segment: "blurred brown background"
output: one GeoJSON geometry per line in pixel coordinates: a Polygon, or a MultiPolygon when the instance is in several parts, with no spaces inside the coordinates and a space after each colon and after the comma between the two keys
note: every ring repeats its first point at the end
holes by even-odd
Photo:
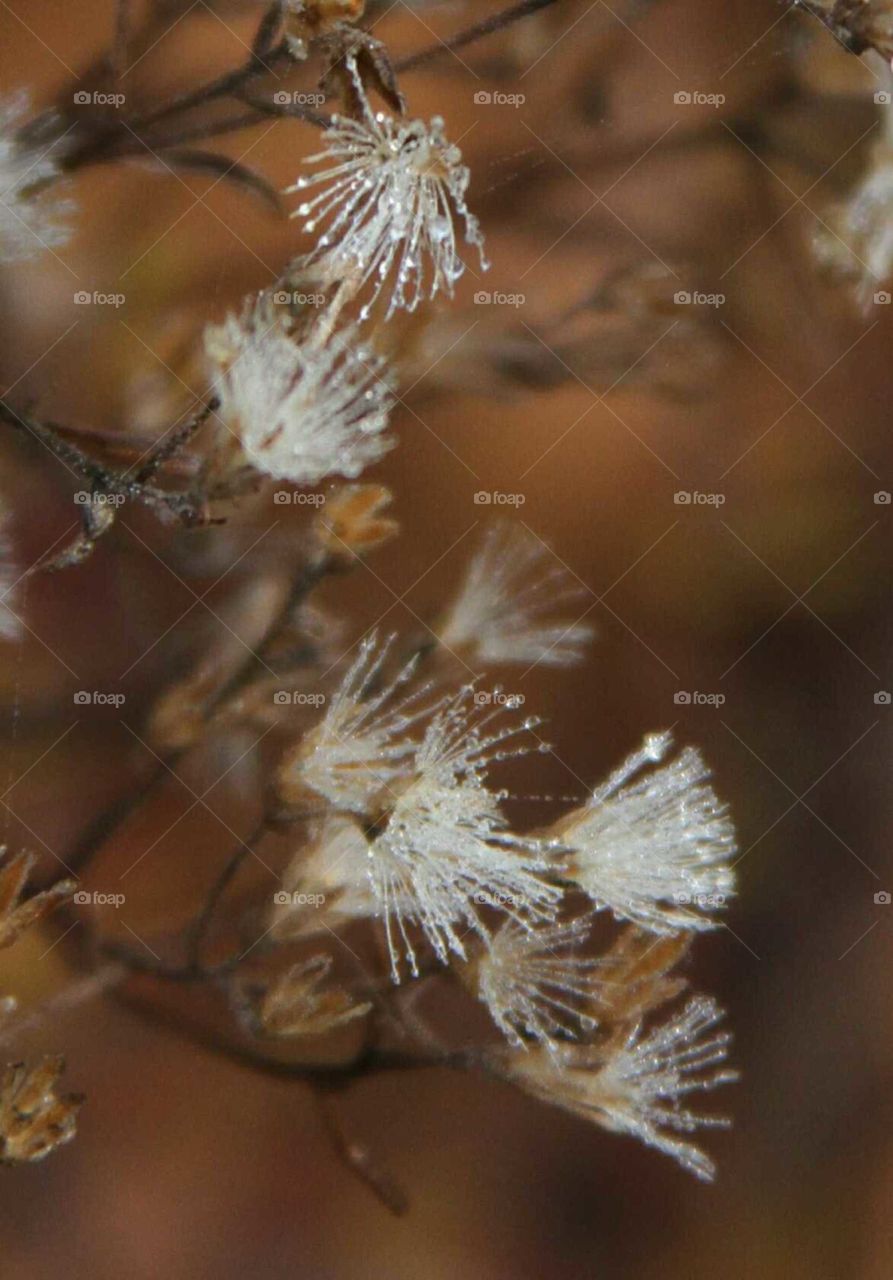
{"type": "MultiPolygon", "coordinates": [[[[523,494],[519,515],[579,577],[600,636],[583,670],[525,676],[527,705],[548,715],[555,751],[524,784],[539,795],[579,794],[652,730],[674,725],[681,740],[701,744],[740,825],[740,897],[724,929],[697,943],[693,980],[728,1005],[743,1081],[717,1101],[735,1127],[706,1139],[721,1168],[715,1187],[701,1187],[666,1159],[483,1080],[437,1074],[363,1084],[344,1103],[353,1123],[412,1195],[411,1215],[395,1222],[335,1162],[304,1089],[261,1079],[191,1048],[109,1003],[62,1019],[34,1041],[66,1050],[69,1082],[90,1094],[77,1142],[40,1167],[2,1173],[0,1224],[4,1277],[302,1277],[318,1280],[549,1277],[887,1279],[893,1266],[893,908],[874,899],[893,886],[889,841],[893,708],[875,695],[890,688],[889,508],[873,497],[893,486],[888,404],[892,307],[861,316],[814,269],[807,246],[830,202],[859,166],[858,140],[872,124],[872,76],[806,17],[782,5],[669,0],[644,7],[565,2],[524,25],[404,78],[411,112],[444,115],[472,170],[472,198],[495,266],[484,282],[471,275],[423,342],[412,325],[400,334],[408,409],[397,416],[400,447],[377,472],[393,486],[405,536],[325,596],[350,621],[349,639],[371,623],[411,628],[434,614],[470,551],[479,490],[523,494]],[[624,313],[581,332],[569,373],[540,341],[557,317],[611,274],[659,266],[673,287],[725,295],[723,306],[624,313]],[[480,288],[524,294],[518,309],[473,304],[480,288]],[[522,107],[474,102],[481,89],[526,95],[522,107]],[[673,503],[678,490],[723,495],[722,506],[673,503]],[[678,691],[723,694],[724,705],[678,705],[678,691]],[[726,98],[717,106],[673,102],[696,91],[726,98]]],[[[145,165],[88,169],[70,182],[78,233],[59,253],[0,276],[0,383],[51,418],[158,431],[202,380],[189,358],[202,322],[273,279],[300,245],[299,232],[233,186],[145,165]],[[79,288],[127,294],[121,310],[73,305],[79,288]]],[[[220,636],[217,619],[191,600],[240,562],[208,598],[218,613],[261,555],[288,553],[290,534],[271,505],[250,504],[226,532],[188,535],[129,517],[81,570],[29,583],[21,606],[32,632],[3,655],[7,837],[62,856],[104,803],[146,764],[142,748],[111,709],[73,707],[76,689],[123,688],[134,729],[171,666],[220,636]]],[[[36,107],[51,103],[105,46],[113,17],[110,4],[14,0],[0,12],[2,88],[31,87],[36,107]]],[[[240,60],[251,28],[244,5],[196,6],[131,73],[138,95],[192,83],[240,60]]],[[[70,481],[57,466],[16,439],[8,440],[3,484],[17,557],[24,568],[74,524],[70,481]]],[[[181,827],[154,850],[126,918],[138,930],[155,927],[159,900],[216,837],[181,827]]],[[[316,138],[288,121],[209,144],[286,185],[316,138]]],[[[380,8],[376,32],[403,53],[499,7],[456,2],[380,8]]],[[[17,948],[0,972],[0,989],[35,997],[63,974],[52,932],[17,948]]],[[[138,833],[118,857],[131,863],[150,843],[138,833]]]]}

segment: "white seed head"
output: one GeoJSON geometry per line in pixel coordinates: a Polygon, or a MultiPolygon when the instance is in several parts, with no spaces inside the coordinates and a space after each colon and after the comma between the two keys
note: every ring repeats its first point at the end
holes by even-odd
{"type": "Polygon", "coordinates": [[[413,758],[410,774],[370,850],[371,881],[385,921],[394,979],[399,982],[401,958],[405,956],[413,973],[417,972],[416,954],[406,926],[419,924],[439,959],[445,963],[450,952],[464,959],[463,935],[470,931],[489,937],[481,913],[490,907],[523,922],[553,919],[560,892],[541,877],[546,868],[539,842],[509,832],[497,795],[487,789],[485,778],[491,763],[526,749],[503,750],[503,743],[523,731],[524,721],[497,730],[491,726],[503,710],[482,712],[472,701],[472,689],[466,688],[437,709],[413,758]]]}
{"type": "Polygon", "coordinates": [[[311,485],[334,473],[354,478],[385,454],[393,443],[384,435],[392,402],[382,359],[363,346],[355,327],[333,331],[323,316],[301,342],[296,342],[286,322],[263,298],[247,308],[241,317],[228,316],[222,325],[208,327],[204,338],[215,391],[222,403],[216,417],[232,436],[249,464],[270,477],[311,485]]]}
{"type": "Polygon", "coordinates": [[[463,583],[438,630],[441,643],[449,650],[469,654],[481,663],[568,666],[582,660],[584,646],[593,638],[591,626],[555,616],[557,610],[581,600],[584,593],[538,538],[523,527],[507,524],[490,529],[471,563],[463,583]]]}
{"type": "Polygon", "coordinates": [[[70,232],[61,220],[72,209],[69,202],[50,199],[39,190],[60,177],[53,145],[23,143],[18,132],[29,113],[29,97],[25,92],[0,100],[0,262],[22,261],[39,256],[44,250],[60,246],[68,240],[70,232]]]}
{"type": "Polygon", "coordinates": [[[683,1167],[705,1181],[714,1178],[714,1163],[694,1144],[678,1136],[706,1127],[727,1127],[726,1119],[701,1115],[685,1107],[684,1100],[693,1092],[708,1090],[736,1079],[736,1073],[720,1067],[728,1055],[729,1033],[708,1034],[724,1015],[712,999],[700,997],[691,1000],[683,1011],[645,1036],[638,1024],[623,1037],[603,1046],[559,1045],[558,1060],[543,1051],[517,1055],[507,1069],[511,1077],[535,1095],[616,1132],[628,1134],[676,1159],[683,1167]]]}
{"type": "Polygon", "coordinates": [[[551,1052],[556,1052],[557,1037],[575,1036],[582,1025],[590,1025],[586,1008],[597,978],[598,961],[579,954],[577,950],[585,935],[582,926],[554,924],[528,926],[510,918],[494,935],[474,965],[479,997],[486,1004],[495,1023],[515,1048],[527,1048],[527,1036],[537,1040],[551,1052]]]}
{"type": "Polygon", "coordinates": [[[390,280],[387,317],[399,309],[414,310],[422,300],[434,297],[441,290],[450,296],[465,267],[458,253],[455,219],[458,214],[464,222],[466,243],[477,247],[484,269],[483,238],[478,222],[468,209],[465,198],[470,176],[458,149],[447,141],[442,120],[435,117],[428,126],[420,120],[408,121],[369,111],[368,104],[362,121],[337,117],[325,134],[326,149],[306,161],[324,166],[309,177],[302,177],[288,192],[317,190],[317,194],[304,198],[292,215],[304,218],[304,229],[313,234],[322,227],[325,233],[303,263],[326,282],[351,281],[356,292],[371,283],[371,295],[363,310],[364,316],[390,280]]]}
{"type": "Polygon", "coordinates": [[[664,758],[672,745],[671,734],[653,735],[592,796],[587,804],[558,822],[552,833],[569,851],[565,865],[566,874],[590,896],[597,907],[610,909],[614,915],[657,933],[709,928],[715,923],[709,912],[721,909],[734,891],[734,877],[730,864],[735,852],[735,829],[706,779],[710,774],[699,752],[689,748],[661,768],[647,769],[664,758]]]}

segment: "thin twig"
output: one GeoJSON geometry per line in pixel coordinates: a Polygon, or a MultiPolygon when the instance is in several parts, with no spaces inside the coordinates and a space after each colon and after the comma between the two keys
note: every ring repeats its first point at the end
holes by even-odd
{"type": "Polygon", "coordinates": [[[520,20],[557,2],[557,0],[522,0],[519,4],[487,18],[449,39],[441,41],[405,58],[395,64],[394,70],[399,73],[413,70],[445,52],[453,52],[489,35],[502,30],[520,20]]]}

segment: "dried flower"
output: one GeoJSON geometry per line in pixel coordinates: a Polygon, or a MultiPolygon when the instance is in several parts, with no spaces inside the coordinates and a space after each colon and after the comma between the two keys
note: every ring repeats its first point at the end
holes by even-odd
{"type": "Polygon", "coordinates": [[[353,920],[371,917],[376,913],[377,906],[369,876],[369,841],[360,823],[347,815],[330,813],[320,824],[307,845],[302,845],[284,874],[282,893],[276,895],[272,915],[272,929],[278,939],[287,939],[338,928],[353,920]]]}
{"type": "Polygon", "coordinates": [[[324,227],[315,249],[302,262],[302,269],[312,269],[323,282],[348,282],[355,294],[373,280],[372,296],[360,314],[365,318],[391,275],[395,276],[388,300],[386,319],[399,309],[414,310],[424,298],[432,298],[442,289],[449,297],[465,269],[457,251],[454,215],[462,215],[467,243],[478,248],[484,270],[483,235],[465,200],[470,175],[458,148],[446,141],[443,119],[435,116],[429,126],[420,120],[407,121],[381,113],[373,114],[364,99],[364,119],[335,118],[325,135],[327,148],[306,161],[326,166],[311,177],[300,177],[288,192],[306,193],[313,187],[323,187],[316,195],[302,201],[292,215],[304,218],[304,230],[311,234],[324,227]]]}
{"type": "Polygon", "coordinates": [[[598,961],[575,953],[586,933],[581,922],[574,925],[552,924],[531,928],[510,918],[491,938],[489,944],[470,964],[467,980],[487,1006],[494,1021],[512,1045],[518,1048],[527,1048],[525,1037],[533,1037],[553,1052],[558,1037],[575,1035],[581,1027],[592,1026],[589,1008],[597,979],[598,961]]]}
{"type": "Polygon", "coordinates": [[[44,250],[62,245],[69,239],[69,229],[56,220],[69,211],[68,202],[53,202],[38,194],[41,189],[59,178],[60,173],[53,146],[30,145],[22,140],[20,129],[29,112],[29,98],[26,92],[0,100],[0,262],[20,261],[36,257],[44,250]]]}
{"type": "MultiPolygon", "coordinates": [[[[64,901],[71,898],[77,887],[75,880],[65,879],[21,902],[21,898],[27,881],[36,862],[36,856],[29,852],[22,852],[9,858],[0,868],[0,949],[10,946],[33,924],[51,912],[64,901]]],[[[0,847],[0,855],[6,852],[0,847]]]]}
{"type": "Polygon", "coordinates": [[[322,719],[283,760],[278,775],[278,791],[288,804],[300,804],[308,788],[340,808],[366,814],[381,791],[388,791],[407,771],[407,761],[415,745],[406,735],[408,729],[425,711],[410,709],[424,689],[402,699],[396,696],[415,672],[415,659],[406,664],[393,679],[380,685],[382,671],[394,638],[380,646],[375,633],[361,642],[359,655],[347,671],[336,693],[332,696],[322,719]]]}
{"type": "Polygon", "coordinates": [[[648,736],[642,749],[634,754],[596,791],[586,805],[560,820],[551,833],[570,850],[563,869],[599,906],[656,933],[713,927],[710,911],[719,910],[734,891],[734,877],[729,863],[735,852],[735,830],[711,787],[704,784],[710,773],[698,751],[686,748],[674,761],[631,782],[644,768],[662,761],[672,746],[671,733],[648,736]]]}
{"type": "Polygon", "coordinates": [[[310,1036],[329,1033],[367,1014],[372,1007],[367,1003],[355,1003],[347,991],[337,986],[327,984],[333,964],[331,956],[320,954],[294,965],[275,979],[260,995],[255,1011],[257,1025],[265,1034],[280,1037],[310,1036]]]}
{"type": "Polygon", "coordinates": [[[639,1020],[647,1013],[677,997],[687,986],[686,979],[670,973],[688,951],[691,943],[691,934],[687,932],[659,936],[628,926],[623,930],[610,949],[599,961],[599,982],[591,992],[591,1011],[597,1022],[627,1023],[639,1020]]]}
{"type": "Polygon", "coordinates": [[[823,20],[842,44],[856,54],[861,54],[872,47],[888,62],[893,56],[893,4],[888,0],[793,0],[823,20]]]}
{"type": "Polygon", "coordinates": [[[371,484],[357,484],[344,486],[327,500],[324,511],[319,515],[316,525],[316,537],[326,557],[335,564],[350,563],[383,545],[400,531],[397,520],[382,514],[392,501],[392,494],[386,486],[371,484]]]}
{"type": "Polygon", "coordinates": [[[57,1147],[71,1141],[76,1134],[77,1116],[83,1097],[72,1094],[57,1097],[56,1086],[64,1068],[64,1059],[60,1057],[47,1057],[34,1067],[19,1063],[8,1066],[0,1083],[0,1163],[11,1164],[32,1163],[43,1159],[57,1147]]]}
{"type": "Polygon", "coordinates": [[[865,171],[850,193],[830,211],[825,222],[817,227],[813,246],[820,263],[836,277],[853,285],[858,303],[863,310],[871,306],[876,289],[893,274],[893,141],[884,136],[871,147],[865,171]]]}
{"type": "Polygon", "coordinates": [[[471,930],[487,939],[488,933],[481,915],[482,908],[493,908],[521,921],[553,920],[560,891],[541,877],[547,868],[539,841],[511,834],[500,808],[500,796],[487,789],[485,779],[491,763],[526,751],[525,747],[504,751],[502,743],[540,722],[531,720],[488,732],[494,719],[511,709],[483,710],[472,701],[473,689],[467,687],[445,702],[434,715],[412,760],[381,834],[373,841],[370,853],[370,879],[385,921],[394,981],[400,981],[400,956],[405,956],[414,975],[418,972],[415,950],[408,933],[408,924],[419,924],[439,959],[446,964],[449,951],[465,959],[462,937],[471,930]]]}
{"type": "Polygon", "coordinates": [[[441,642],[446,648],[481,663],[565,666],[578,662],[593,633],[588,625],[554,617],[554,610],[579,599],[583,593],[564,568],[556,562],[542,542],[525,528],[506,524],[489,529],[482,546],[471,563],[459,593],[437,630],[441,642]]]}
{"type": "Polygon", "coordinates": [[[205,343],[216,391],[221,401],[217,418],[231,435],[230,447],[262,473],[299,484],[313,484],[334,473],[353,478],[384,455],[393,443],[383,434],[387,426],[391,400],[382,359],[361,341],[356,327],[335,330],[323,315],[300,343],[296,342],[287,317],[274,311],[263,294],[238,317],[229,316],[222,325],[207,328],[205,343]]]}
{"type": "Polygon", "coordinates": [[[508,1076],[540,1098],[595,1122],[612,1131],[628,1134],[672,1156],[685,1168],[703,1180],[711,1180],[715,1171],[712,1161],[696,1146],[675,1136],[704,1127],[725,1127],[728,1122],[720,1118],[700,1115],[683,1106],[683,1100],[692,1092],[711,1089],[736,1078],[735,1072],[718,1068],[726,1058],[730,1034],[706,1035],[724,1015],[712,999],[701,997],[691,1000],[682,1012],[643,1037],[640,1023],[603,1046],[559,1045],[557,1061],[542,1049],[514,1055],[508,1066],[508,1076]]]}

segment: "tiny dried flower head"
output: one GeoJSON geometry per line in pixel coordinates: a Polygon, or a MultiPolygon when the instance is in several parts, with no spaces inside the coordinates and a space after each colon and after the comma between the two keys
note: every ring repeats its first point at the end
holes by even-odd
{"type": "MultiPolygon", "coordinates": [[[[56,909],[62,902],[70,900],[78,885],[71,879],[65,879],[23,901],[22,896],[29,877],[36,861],[35,855],[29,852],[21,852],[0,863],[0,949],[10,946],[32,925],[56,909]]],[[[0,859],[6,851],[0,847],[0,859]]]]}
{"type": "Polygon", "coordinates": [[[60,1057],[47,1057],[33,1067],[20,1062],[8,1066],[0,1082],[0,1163],[11,1164],[33,1163],[42,1160],[56,1148],[72,1140],[76,1133],[78,1112],[83,1100],[79,1095],[57,1095],[56,1088],[64,1067],[64,1059],[60,1057]]]}
{"type": "Polygon", "coordinates": [[[558,1061],[543,1050],[514,1055],[506,1070],[510,1078],[541,1099],[562,1107],[609,1130],[627,1134],[675,1158],[683,1167],[703,1180],[713,1179],[715,1165],[698,1147],[678,1136],[705,1127],[727,1127],[727,1120],[691,1111],[684,1103],[690,1094],[714,1088],[737,1078],[736,1072],[720,1067],[728,1055],[729,1033],[709,1034],[724,1015],[714,1001],[704,996],[692,999],[680,1013],[644,1036],[640,1023],[603,1045],[558,1045],[558,1061]]]}
{"type": "Polygon", "coordinates": [[[383,361],[361,339],[355,326],[335,330],[324,316],[297,342],[285,314],[275,312],[263,295],[238,317],[230,316],[222,323],[206,329],[205,344],[215,391],[221,402],[216,417],[228,434],[222,445],[266,475],[298,484],[314,484],[335,473],[355,478],[364,468],[380,459],[393,444],[384,434],[392,404],[383,361]]]}
{"type": "Polygon", "coordinates": [[[271,933],[280,941],[336,930],[353,921],[373,917],[378,910],[369,875],[369,841],[361,822],[347,814],[329,813],[312,832],[309,841],[301,844],[283,876],[283,890],[275,895],[271,918],[271,933]]]}
{"type": "Polygon", "coordinates": [[[648,769],[662,761],[672,747],[672,734],[667,733],[648,736],[642,749],[629,757],[591,797],[587,804],[561,819],[551,833],[565,848],[563,868],[568,877],[588,894],[596,906],[657,933],[714,927],[710,912],[720,910],[734,891],[734,876],[729,864],[735,852],[735,832],[726,810],[706,781],[710,773],[698,751],[688,748],[662,768],[648,769]]]}
{"type": "Polygon", "coordinates": [[[266,1035],[285,1038],[322,1035],[334,1031],[367,1014],[371,1007],[368,1003],[356,1003],[347,991],[331,982],[332,956],[319,954],[294,965],[279,975],[265,988],[257,993],[257,1000],[252,1006],[252,1020],[259,1031],[266,1035]]]}
{"type": "Polygon", "coordinates": [[[374,633],[362,641],[357,658],[348,669],[319,723],[284,757],[278,772],[278,792],[289,805],[302,802],[308,789],[340,809],[367,814],[378,796],[408,772],[408,760],[416,745],[406,732],[428,709],[420,710],[415,704],[427,689],[417,690],[403,698],[397,695],[415,674],[416,660],[409,660],[392,680],[383,680],[381,675],[395,637],[381,644],[374,633]]]}
{"type": "Polygon", "coordinates": [[[482,663],[569,666],[581,660],[583,647],[592,639],[592,628],[581,622],[555,617],[555,611],[582,598],[582,591],[536,536],[525,528],[507,524],[490,528],[479,551],[473,558],[461,588],[436,631],[445,648],[482,663]]]}
{"type": "Polygon", "coordinates": [[[490,907],[523,922],[553,920],[562,892],[543,877],[548,868],[540,841],[511,833],[499,804],[505,795],[489,790],[485,781],[492,763],[528,751],[527,747],[504,748],[506,741],[540,723],[530,719],[495,728],[492,721],[515,708],[484,709],[474,702],[471,685],[445,701],[433,715],[407,769],[396,798],[383,820],[383,828],[370,847],[370,876],[385,924],[394,980],[399,982],[401,957],[405,957],[414,976],[419,969],[407,925],[419,924],[440,962],[447,963],[450,952],[465,960],[464,935],[472,931],[487,940],[489,935],[481,912],[490,907]]]}
{"type": "Polygon", "coordinates": [[[59,178],[60,173],[53,145],[30,144],[23,142],[20,129],[29,112],[29,99],[25,92],[0,100],[0,262],[21,261],[36,257],[44,251],[64,244],[71,233],[59,219],[70,209],[69,203],[50,200],[39,191],[59,178]]]}
{"type": "Polygon", "coordinates": [[[597,982],[598,960],[579,954],[579,947],[586,933],[581,922],[529,926],[509,918],[468,967],[466,979],[486,1005],[495,1023],[515,1048],[527,1048],[527,1037],[532,1037],[553,1052],[557,1038],[572,1037],[592,1025],[589,1009],[597,982]]]}
{"type": "Polygon", "coordinates": [[[328,561],[337,566],[343,565],[350,566],[355,560],[382,546],[399,532],[399,522],[383,513],[392,501],[391,491],[383,485],[367,484],[355,484],[344,486],[327,500],[324,509],[317,518],[315,529],[316,539],[328,561]]]}
{"type": "Polygon", "coordinates": [[[307,163],[325,166],[313,175],[300,177],[288,193],[301,193],[302,201],[292,215],[304,218],[304,230],[311,234],[323,229],[315,248],[301,262],[324,282],[349,282],[355,294],[372,281],[372,295],[360,314],[365,317],[392,276],[386,318],[399,309],[412,310],[441,291],[450,296],[465,267],[458,253],[455,220],[457,214],[464,220],[466,242],[477,248],[485,270],[482,231],[465,203],[470,171],[461,162],[461,151],[446,140],[443,120],[435,116],[428,125],[418,119],[410,121],[371,111],[364,99],[363,119],[335,118],[325,134],[326,150],[308,158],[307,163]]]}

